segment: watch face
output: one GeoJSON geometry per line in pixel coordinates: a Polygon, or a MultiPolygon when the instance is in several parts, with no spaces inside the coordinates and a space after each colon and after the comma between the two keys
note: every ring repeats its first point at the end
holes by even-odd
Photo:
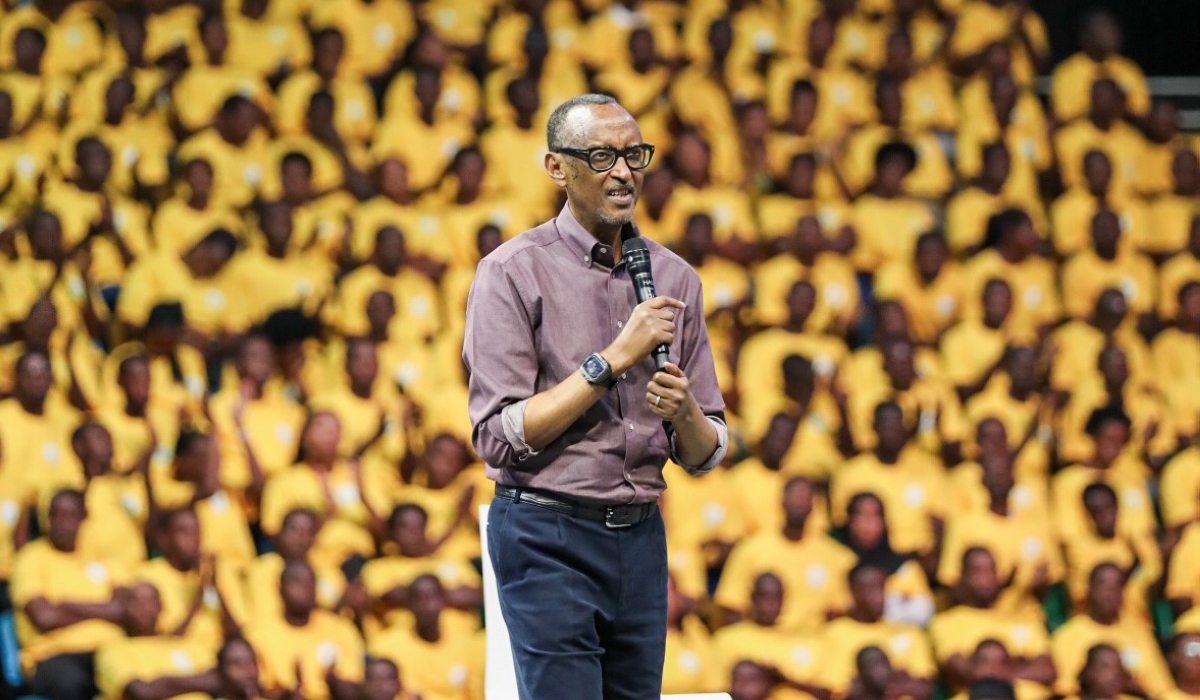
{"type": "Polygon", "coordinates": [[[593,379],[601,377],[607,369],[606,365],[602,358],[597,355],[591,355],[583,362],[583,368],[586,374],[593,379]]]}

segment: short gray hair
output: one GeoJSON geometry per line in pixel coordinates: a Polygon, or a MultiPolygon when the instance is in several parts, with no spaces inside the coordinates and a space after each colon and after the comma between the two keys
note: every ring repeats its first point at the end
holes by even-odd
{"type": "Polygon", "coordinates": [[[549,151],[555,152],[564,147],[569,136],[567,123],[569,115],[575,108],[583,106],[596,106],[614,104],[619,104],[615,98],[609,95],[594,93],[588,93],[573,97],[563,102],[552,111],[547,123],[547,145],[549,151]]]}

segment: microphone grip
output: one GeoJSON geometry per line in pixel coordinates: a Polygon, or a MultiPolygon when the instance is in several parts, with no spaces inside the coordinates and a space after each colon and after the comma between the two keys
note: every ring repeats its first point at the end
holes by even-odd
{"type": "MultiPolygon", "coordinates": [[[[635,295],[639,304],[649,300],[657,296],[652,276],[647,272],[640,271],[633,274],[633,279],[635,290],[635,295]]],[[[653,349],[652,354],[657,370],[662,370],[668,360],[668,348],[666,344],[660,344],[653,349]]]]}
{"type": "Polygon", "coordinates": [[[663,370],[668,360],[668,347],[664,344],[659,344],[652,352],[657,370],[663,370]]]}

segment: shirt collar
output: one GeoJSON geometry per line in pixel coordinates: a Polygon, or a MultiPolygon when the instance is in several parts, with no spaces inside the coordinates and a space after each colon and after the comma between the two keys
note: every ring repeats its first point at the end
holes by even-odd
{"type": "MultiPolygon", "coordinates": [[[[596,261],[597,257],[604,259],[613,255],[611,248],[607,244],[602,244],[578,222],[571,211],[569,204],[564,204],[563,208],[555,220],[556,226],[562,237],[568,244],[577,260],[586,267],[591,267],[596,261]]],[[[623,226],[621,234],[622,241],[641,235],[635,223],[631,222],[623,226]]],[[[615,259],[613,267],[624,263],[621,259],[615,259]]]]}

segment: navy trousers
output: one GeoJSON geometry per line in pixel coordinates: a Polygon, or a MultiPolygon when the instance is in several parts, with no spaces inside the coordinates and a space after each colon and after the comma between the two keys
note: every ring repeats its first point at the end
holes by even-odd
{"type": "Polygon", "coordinates": [[[659,512],[632,528],[611,529],[600,523],[497,497],[493,501],[488,519],[489,554],[495,571],[502,614],[510,635],[520,700],[656,700],[660,697],[666,633],[667,554],[664,525],[659,512]]]}

